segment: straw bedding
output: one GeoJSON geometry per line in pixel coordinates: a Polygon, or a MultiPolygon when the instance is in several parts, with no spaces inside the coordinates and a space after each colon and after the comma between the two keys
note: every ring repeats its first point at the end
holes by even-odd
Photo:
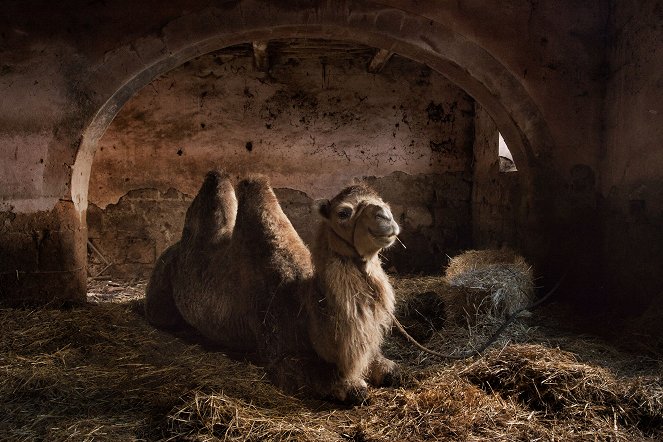
{"type": "MultiPolygon", "coordinates": [[[[451,363],[439,360],[418,351],[396,335],[387,340],[384,351],[403,366],[403,385],[399,388],[371,389],[367,405],[347,409],[327,402],[285,395],[266,380],[263,370],[246,360],[229,358],[220,349],[209,347],[192,331],[162,332],[148,325],[142,316],[141,285],[97,282],[92,286],[89,304],[68,309],[0,309],[0,437],[9,440],[247,440],[308,441],[531,440],[663,440],[663,391],[660,358],[656,355],[640,356],[621,352],[596,339],[553,333],[538,328],[534,317],[514,323],[484,356],[451,363]]],[[[445,323],[419,315],[426,345],[442,351],[455,352],[478,344],[499,324],[500,319],[484,313],[466,324],[445,323]]],[[[400,298],[409,299],[438,287],[440,277],[396,279],[395,288],[400,298]]]]}

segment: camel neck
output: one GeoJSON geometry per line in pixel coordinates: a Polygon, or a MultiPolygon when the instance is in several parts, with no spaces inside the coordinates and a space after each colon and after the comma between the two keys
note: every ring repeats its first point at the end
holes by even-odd
{"type": "Polygon", "coordinates": [[[321,224],[317,238],[315,250],[316,259],[331,255],[332,254],[344,260],[351,260],[357,263],[365,263],[367,260],[358,253],[353,243],[347,240],[334,231],[334,229],[324,224],[321,224]]]}

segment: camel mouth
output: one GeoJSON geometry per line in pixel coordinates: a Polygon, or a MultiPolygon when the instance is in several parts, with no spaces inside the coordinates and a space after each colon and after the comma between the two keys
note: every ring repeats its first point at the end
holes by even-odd
{"type": "Polygon", "coordinates": [[[397,234],[395,230],[393,228],[390,232],[386,233],[377,233],[373,231],[373,230],[369,228],[368,231],[371,236],[381,242],[389,244],[393,243],[396,239],[397,238],[397,234]]]}

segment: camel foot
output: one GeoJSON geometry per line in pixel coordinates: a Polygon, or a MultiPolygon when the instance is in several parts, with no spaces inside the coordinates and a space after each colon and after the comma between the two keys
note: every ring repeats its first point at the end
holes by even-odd
{"type": "Polygon", "coordinates": [[[360,379],[361,380],[342,380],[337,382],[332,388],[332,397],[336,400],[347,405],[365,405],[368,401],[368,390],[366,382],[360,379]]]}
{"type": "Polygon", "coordinates": [[[396,368],[396,369],[390,372],[386,373],[384,377],[380,386],[385,387],[398,387],[402,385],[400,369],[396,368]]]}
{"type": "Polygon", "coordinates": [[[352,387],[346,397],[345,403],[349,405],[355,406],[368,405],[369,402],[368,397],[368,391],[367,387],[352,387]]]}
{"type": "Polygon", "coordinates": [[[381,355],[379,355],[374,359],[369,367],[369,376],[368,378],[371,384],[377,387],[395,387],[400,385],[400,371],[397,364],[381,355]]]}

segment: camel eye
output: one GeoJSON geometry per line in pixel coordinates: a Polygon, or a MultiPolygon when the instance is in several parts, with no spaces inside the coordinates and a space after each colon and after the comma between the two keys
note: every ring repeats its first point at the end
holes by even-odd
{"type": "Polygon", "coordinates": [[[342,220],[345,220],[351,217],[353,211],[352,209],[348,207],[344,207],[337,212],[337,217],[342,220]]]}

